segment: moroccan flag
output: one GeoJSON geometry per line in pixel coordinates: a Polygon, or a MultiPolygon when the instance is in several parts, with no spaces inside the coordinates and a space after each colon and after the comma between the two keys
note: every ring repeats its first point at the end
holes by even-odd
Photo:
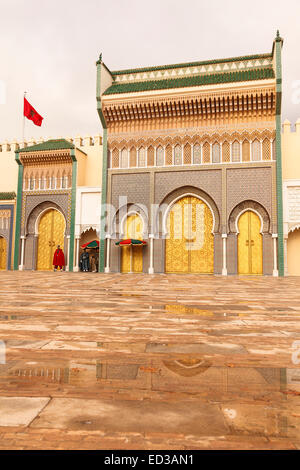
{"type": "Polygon", "coordinates": [[[38,126],[41,126],[43,118],[42,116],[37,113],[37,112],[30,104],[26,99],[24,96],[24,116],[33,121],[34,124],[38,126]]]}

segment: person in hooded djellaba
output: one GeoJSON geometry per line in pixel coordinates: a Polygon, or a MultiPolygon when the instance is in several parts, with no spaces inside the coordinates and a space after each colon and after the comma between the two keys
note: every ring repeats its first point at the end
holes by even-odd
{"type": "Polygon", "coordinates": [[[80,262],[81,268],[83,272],[88,272],[90,267],[89,255],[86,248],[83,249],[85,250],[81,253],[80,258],[80,262]]]}

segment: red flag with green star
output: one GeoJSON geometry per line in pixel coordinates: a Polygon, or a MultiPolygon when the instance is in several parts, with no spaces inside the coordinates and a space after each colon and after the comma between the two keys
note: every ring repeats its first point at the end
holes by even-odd
{"type": "Polygon", "coordinates": [[[41,126],[43,118],[40,114],[37,113],[37,112],[30,104],[26,99],[24,96],[24,116],[33,121],[34,124],[38,126],[41,126]]]}

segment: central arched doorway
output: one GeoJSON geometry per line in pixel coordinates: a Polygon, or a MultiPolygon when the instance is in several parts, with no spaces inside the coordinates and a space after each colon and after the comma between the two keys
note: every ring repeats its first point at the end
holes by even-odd
{"type": "Polygon", "coordinates": [[[213,223],[213,215],[208,205],[198,198],[194,196],[185,196],[177,201],[172,207],[167,218],[167,226],[168,236],[166,240],[165,251],[165,269],[166,273],[213,273],[214,265],[214,250],[213,223]]]}
{"type": "Polygon", "coordinates": [[[0,237],[0,270],[6,270],[7,268],[7,245],[6,240],[4,237],[0,237]]]}
{"type": "Polygon", "coordinates": [[[39,236],[38,241],[37,264],[37,270],[52,270],[53,268],[52,262],[55,249],[59,244],[63,250],[64,248],[65,218],[57,209],[49,209],[44,212],[41,217],[39,222],[38,229],[39,236]]]}
{"type": "Polygon", "coordinates": [[[287,260],[288,274],[294,276],[300,276],[300,229],[298,228],[289,233],[288,237],[287,246],[287,260]]]}
{"type": "Polygon", "coordinates": [[[263,254],[261,228],[261,221],[258,215],[252,211],[248,210],[243,213],[239,218],[238,223],[238,274],[262,274],[263,270],[263,254]]]}
{"type": "MultiPolygon", "coordinates": [[[[133,245],[127,247],[125,246],[121,248],[122,252],[121,265],[121,272],[124,273],[141,273],[143,270],[143,261],[142,246],[131,246],[133,245]]],[[[143,224],[140,216],[136,213],[127,216],[125,223],[124,232],[124,239],[130,239],[143,240],[143,224]]]]}

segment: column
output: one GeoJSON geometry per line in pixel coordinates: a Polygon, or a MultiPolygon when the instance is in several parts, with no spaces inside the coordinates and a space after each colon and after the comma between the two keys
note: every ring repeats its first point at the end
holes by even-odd
{"type": "Polygon", "coordinates": [[[106,273],[110,273],[110,245],[111,235],[107,234],[106,237],[107,241],[106,246],[106,264],[104,272],[106,273]]]}
{"type": "Polygon", "coordinates": [[[277,240],[276,242],[278,235],[276,234],[272,234],[273,242],[273,276],[276,277],[278,276],[277,256],[277,240]]]}
{"type": "Polygon", "coordinates": [[[153,258],[154,254],[153,249],[153,242],[154,236],[153,234],[149,234],[150,253],[149,267],[148,272],[150,274],[154,274],[154,267],[153,258]]]}
{"type": "Polygon", "coordinates": [[[32,266],[32,270],[37,270],[37,262],[38,246],[38,242],[39,234],[37,233],[34,234],[33,245],[33,257],[32,266]]]}
{"type": "Polygon", "coordinates": [[[270,142],[270,147],[271,145],[270,150],[270,158],[273,162],[274,157],[273,159],[273,139],[271,139],[270,142]]]}
{"type": "Polygon", "coordinates": [[[24,270],[24,257],[25,245],[25,241],[26,237],[24,235],[20,237],[21,239],[21,264],[19,266],[19,270],[24,270]]]}
{"type": "Polygon", "coordinates": [[[288,266],[287,249],[288,235],[285,235],[284,238],[284,275],[287,276],[288,274],[288,266]]]}
{"type": "Polygon", "coordinates": [[[223,248],[223,260],[222,275],[228,276],[227,275],[227,252],[226,254],[227,248],[227,234],[222,234],[223,248]]]}
{"type": "Polygon", "coordinates": [[[79,248],[80,236],[77,235],[75,238],[76,240],[76,250],[75,263],[76,263],[74,267],[74,272],[78,272],[79,270],[79,248]]]}
{"type": "Polygon", "coordinates": [[[69,271],[70,270],[69,261],[70,245],[70,235],[67,235],[67,262],[65,268],[66,271],[69,271]]]}

